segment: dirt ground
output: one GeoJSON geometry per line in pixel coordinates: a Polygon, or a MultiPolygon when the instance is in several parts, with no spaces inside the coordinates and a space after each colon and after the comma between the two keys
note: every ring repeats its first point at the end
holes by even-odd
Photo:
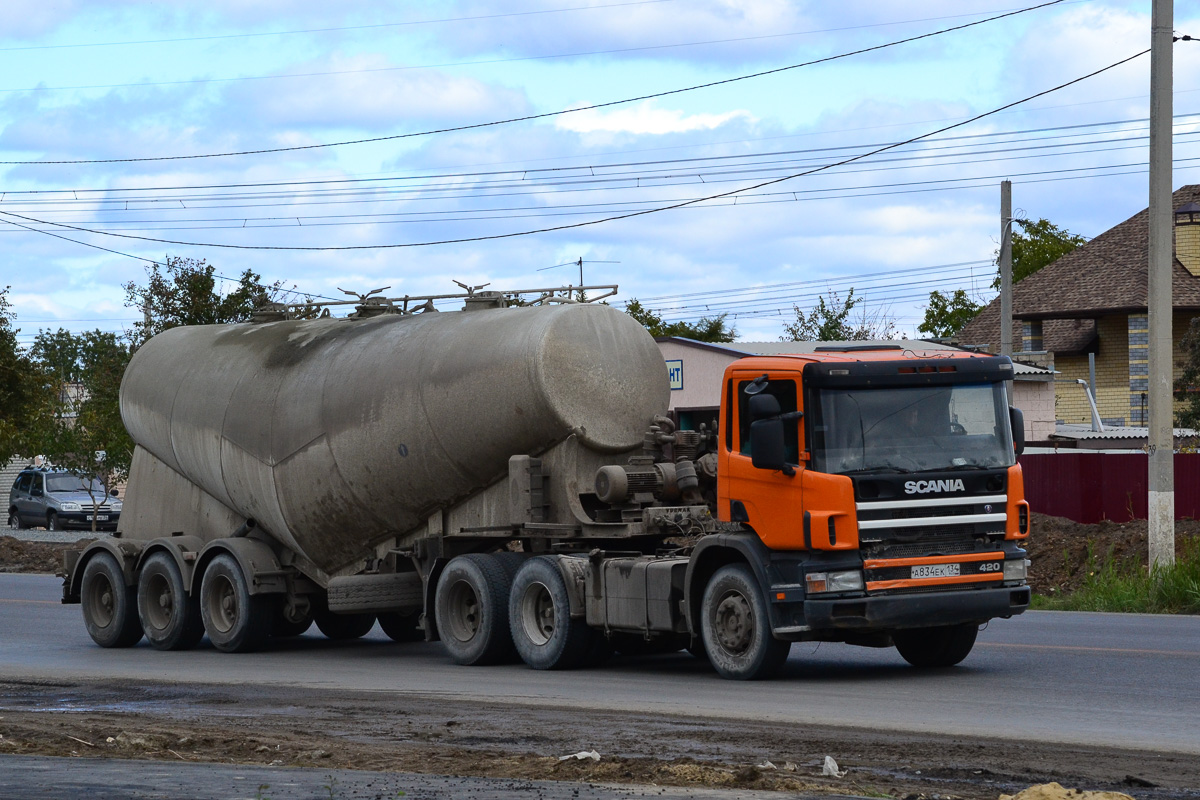
{"type": "Polygon", "coordinates": [[[1181,800],[1200,797],[1200,772],[1190,757],[1054,744],[793,726],[783,724],[587,711],[585,719],[570,710],[484,704],[410,695],[313,692],[299,696],[289,689],[120,684],[52,684],[32,681],[0,684],[0,753],[281,765],[529,779],[757,789],[912,800],[988,800],[1053,780],[1071,788],[1121,790],[1141,800],[1181,800]],[[821,776],[827,754],[847,773],[843,777],[821,776]],[[560,757],[595,750],[600,761],[560,757]]]}
{"type": "MultiPolygon", "coordinates": [[[[1083,524],[1060,518],[1034,513],[1031,520],[1032,532],[1026,544],[1032,563],[1028,580],[1035,593],[1057,596],[1077,589],[1085,579],[1089,571],[1110,555],[1121,561],[1145,565],[1148,551],[1146,519],[1123,523],[1107,522],[1096,524],[1083,524]]],[[[13,537],[0,535],[0,572],[54,573],[62,568],[62,554],[65,549],[82,546],[83,542],[71,545],[21,541],[13,537]]],[[[1182,520],[1176,524],[1176,546],[1180,550],[1188,539],[1200,536],[1200,520],[1182,520]]]]}

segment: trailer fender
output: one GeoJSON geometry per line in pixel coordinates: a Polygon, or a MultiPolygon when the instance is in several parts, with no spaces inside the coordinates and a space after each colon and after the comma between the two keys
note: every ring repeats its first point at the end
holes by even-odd
{"type": "Polygon", "coordinates": [[[700,634],[700,616],[703,594],[711,576],[721,567],[731,563],[746,563],[752,570],[760,588],[770,585],[767,573],[767,565],[770,559],[770,551],[754,533],[739,533],[735,534],[714,534],[703,537],[694,547],[685,577],[684,609],[689,630],[697,638],[700,634]]]}
{"type": "Polygon", "coordinates": [[[586,557],[561,555],[557,559],[557,566],[564,580],[568,596],[570,617],[574,619],[586,618],[586,581],[590,563],[586,557]]]}
{"type": "Polygon", "coordinates": [[[166,552],[174,559],[180,571],[185,589],[189,594],[193,593],[192,579],[199,553],[206,546],[202,538],[195,536],[175,536],[156,539],[146,543],[137,560],[135,575],[140,572],[146,560],[156,552],[166,552]]]}
{"type": "Polygon", "coordinates": [[[126,586],[135,586],[137,582],[137,569],[143,544],[139,542],[109,539],[100,539],[91,543],[71,561],[75,553],[69,551],[65,558],[66,575],[64,579],[62,603],[79,603],[83,573],[89,561],[100,552],[106,552],[113,556],[121,567],[126,586]]]}
{"type": "Polygon", "coordinates": [[[197,556],[193,580],[202,576],[210,561],[218,554],[229,553],[236,559],[247,579],[250,595],[281,593],[287,593],[287,575],[291,574],[289,570],[285,570],[273,549],[266,543],[260,540],[246,537],[212,539],[197,556]]]}

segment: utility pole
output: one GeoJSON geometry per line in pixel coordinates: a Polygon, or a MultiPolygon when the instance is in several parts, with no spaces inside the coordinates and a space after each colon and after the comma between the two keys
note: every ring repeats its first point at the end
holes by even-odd
{"type": "Polygon", "coordinates": [[[1172,313],[1173,207],[1172,202],[1172,90],[1173,0],[1153,0],[1150,93],[1148,317],[1149,469],[1148,483],[1149,561],[1152,568],[1168,566],[1174,562],[1174,522],[1172,313]]]}
{"type": "Polygon", "coordinates": [[[1012,242],[1012,220],[1011,181],[1005,179],[1001,184],[1001,239],[999,259],[999,266],[1001,281],[1000,297],[1001,307],[1000,355],[1012,357],[1013,349],[1012,266],[1011,246],[1012,242]]]}

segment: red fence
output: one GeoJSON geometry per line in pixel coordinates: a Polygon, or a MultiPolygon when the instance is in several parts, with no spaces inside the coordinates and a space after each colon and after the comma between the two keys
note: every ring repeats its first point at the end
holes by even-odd
{"type": "MultiPolygon", "coordinates": [[[[1060,453],[1023,454],[1019,459],[1023,470],[1026,498],[1035,512],[1064,517],[1083,523],[1094,523],[1105,519],[1120,522],[1136,518],[1147,519],[1148,456],[1142,452],[1114,454],[1108,453],[1060,453]]],[[[1174,455],[1175,518],[1200,518],[1200,453],[1183,453],[1174,455]]]]}

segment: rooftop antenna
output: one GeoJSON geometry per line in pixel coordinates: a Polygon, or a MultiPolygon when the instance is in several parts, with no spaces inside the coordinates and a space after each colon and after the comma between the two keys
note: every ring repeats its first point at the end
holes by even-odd
{"type": "MultiPolygon", "coordinates": [[[[583,269],[583,265],[585,261],[581,256],[576,260],[562,263],[548,267],[540,268],[535,271],[544,271],[569,266],[578,266],[579,270],[579,286],[584,286],[583,269]]],[[[622,263],[619,261],[586,260],[586,263],[598,263],[615,264],[622,263]]]]}

